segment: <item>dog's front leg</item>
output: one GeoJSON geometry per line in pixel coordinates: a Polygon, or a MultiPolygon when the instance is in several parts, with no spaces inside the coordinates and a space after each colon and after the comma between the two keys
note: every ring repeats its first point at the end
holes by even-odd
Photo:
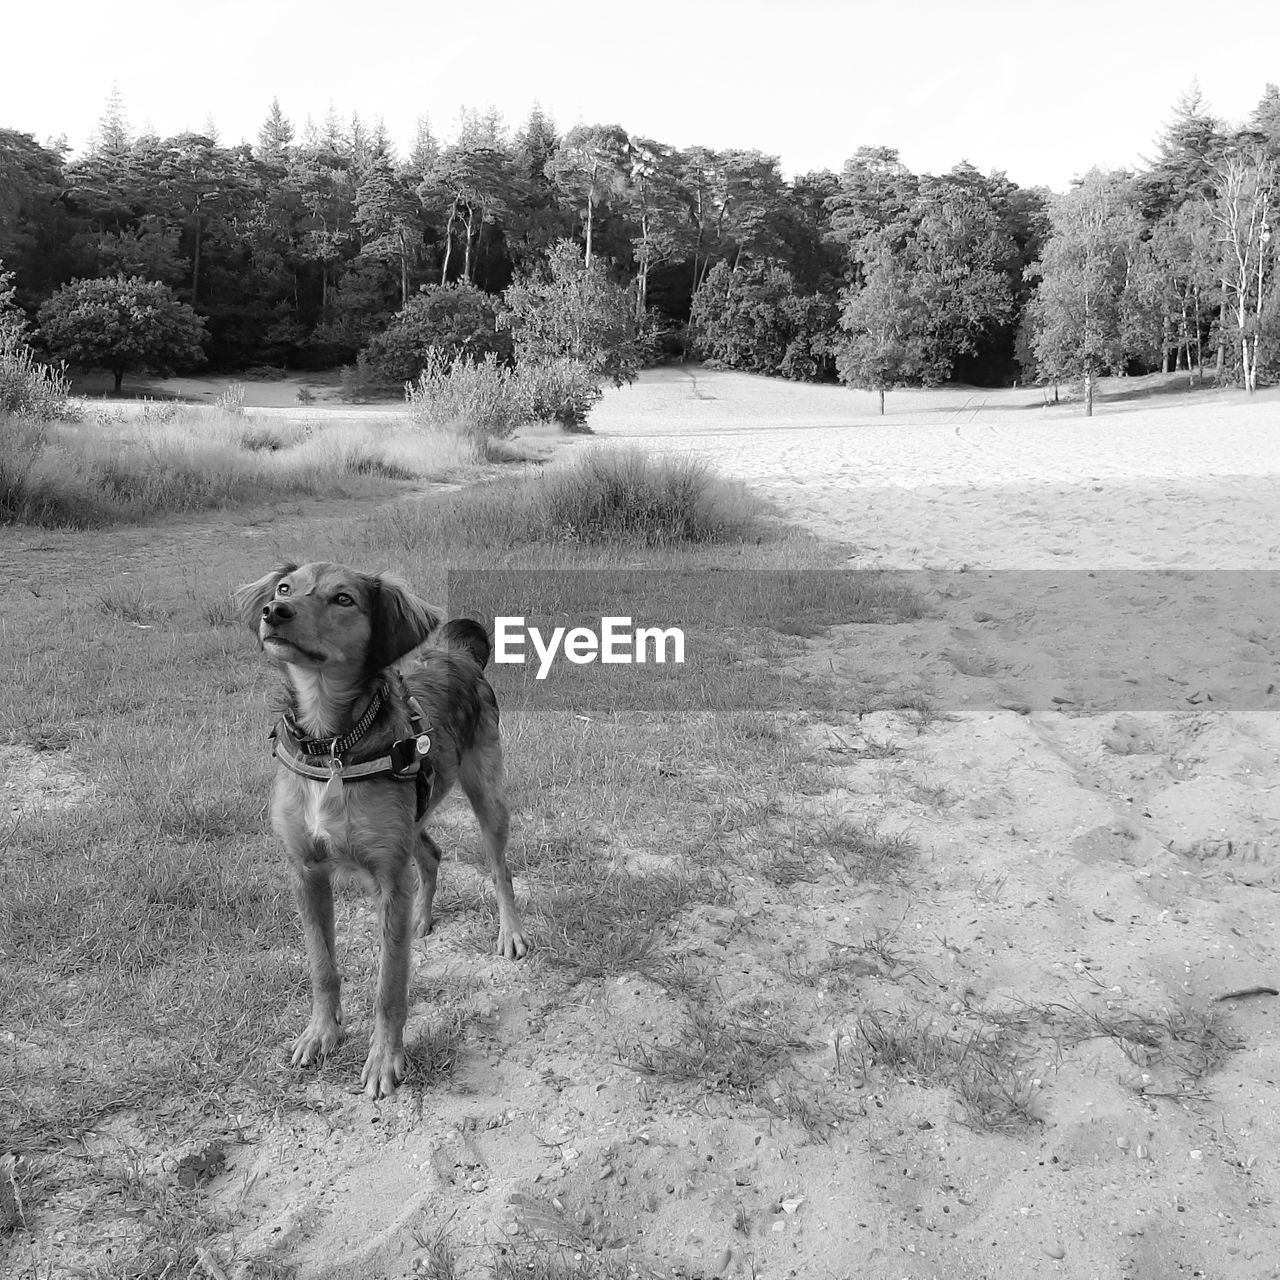
{"type": "Polygon", "coordinates": [[[407,1012],[413,907],[411,855],[395,859],[395,869],[385,869],[378,875],[382,940],[374,1023],[368,1056],[362,1074],[366,1096],[373,1100],[391,1095],[406,1075],[406,1061],[403,1044],[403,1033],[407,1012]]]}
{"type": "Polygon", "coordinates": [[[290,856],[292,886],[303,929],[310,968],[312,1000],[311,1021],[294,1043],[291,1060],[294,1066],[305,1066],[323,1058],[339,1044],[343,1035],[340,996],[341,979],[336,964],[335,930],[332,886],[327,870],[300,856],[290,856]]]}

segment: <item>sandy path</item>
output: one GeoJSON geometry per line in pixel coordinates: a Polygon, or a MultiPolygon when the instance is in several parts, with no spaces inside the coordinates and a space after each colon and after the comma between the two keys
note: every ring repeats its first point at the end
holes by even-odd
{"type": "Polygon", "coordinates": [[[1092,421],[1075,405],[1043,406],[1040,390],[891,392],[886,419],[878,418],[871,395],[712,371],[673,369],[647,373],[640,387],[610,391],[591,419],[599,436],[666,452],[696,452],[725,473],[748,482],[818,533],[853,544],[852,567],[1005,568],[1264,568],[1280,564],[1280,399],[1273,393],[1248,404],[1238,393],[1197,392],[1187,397],[1132,395],[1151,388],[1151,380],[1116,382],[1092,421]]]}

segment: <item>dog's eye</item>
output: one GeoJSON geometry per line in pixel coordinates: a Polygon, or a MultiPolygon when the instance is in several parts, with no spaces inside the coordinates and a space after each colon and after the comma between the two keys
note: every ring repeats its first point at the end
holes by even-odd
{"type": "Polygon", "coordinates": [[[333,602],[341,606],[348,607],[353,606],[355,602],[354,598],[349,594],[345,592],[341,592],[333,597],[333,602]]]}
{"type": "Polygon", "coordinates": [[[281,595],[288,595],[291,589],[289,584],[285,582],[282,582],[277,585],[276,594],[281,595]]]}

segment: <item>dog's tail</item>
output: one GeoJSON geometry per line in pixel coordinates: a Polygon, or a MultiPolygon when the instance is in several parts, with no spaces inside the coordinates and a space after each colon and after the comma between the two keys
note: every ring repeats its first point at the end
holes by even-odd
{"type": "Polygon", "coordinates": [[[483,670],[490,660],[492,650],[488,636],[484,628],[474,620],[466,618],[459,618],[448,621],[441,631],[439,642],[444,648],[464,651],[472,657],[479,667],[483,670]]]}

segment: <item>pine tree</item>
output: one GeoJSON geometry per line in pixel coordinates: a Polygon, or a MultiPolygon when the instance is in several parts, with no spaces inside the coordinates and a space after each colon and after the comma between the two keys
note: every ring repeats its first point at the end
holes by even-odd
{"type": "Polygon", "coordinates": [[[132,143],[122,98],[118,85],[114,81],[104,109],[95,129],[90,148],[91,152],[101,154],[120,155],[126,152],[132,143]]]}
{"type": "Polygon", "coordinates": [[[283,113],[278,98],[273,97],[267,117],[259,131],[257,153],[259,159],[276,162],[286,162],[294,135],[293,126],[283,113]]]}
{"type": "Polygon", "coordinates": [[[417,119],[414,139],[406,165],[408,175],[420,182],[431,169],[438,159],[441,151],[439,142],[431,128],[429,117],[421,114],[417,119]]]}

